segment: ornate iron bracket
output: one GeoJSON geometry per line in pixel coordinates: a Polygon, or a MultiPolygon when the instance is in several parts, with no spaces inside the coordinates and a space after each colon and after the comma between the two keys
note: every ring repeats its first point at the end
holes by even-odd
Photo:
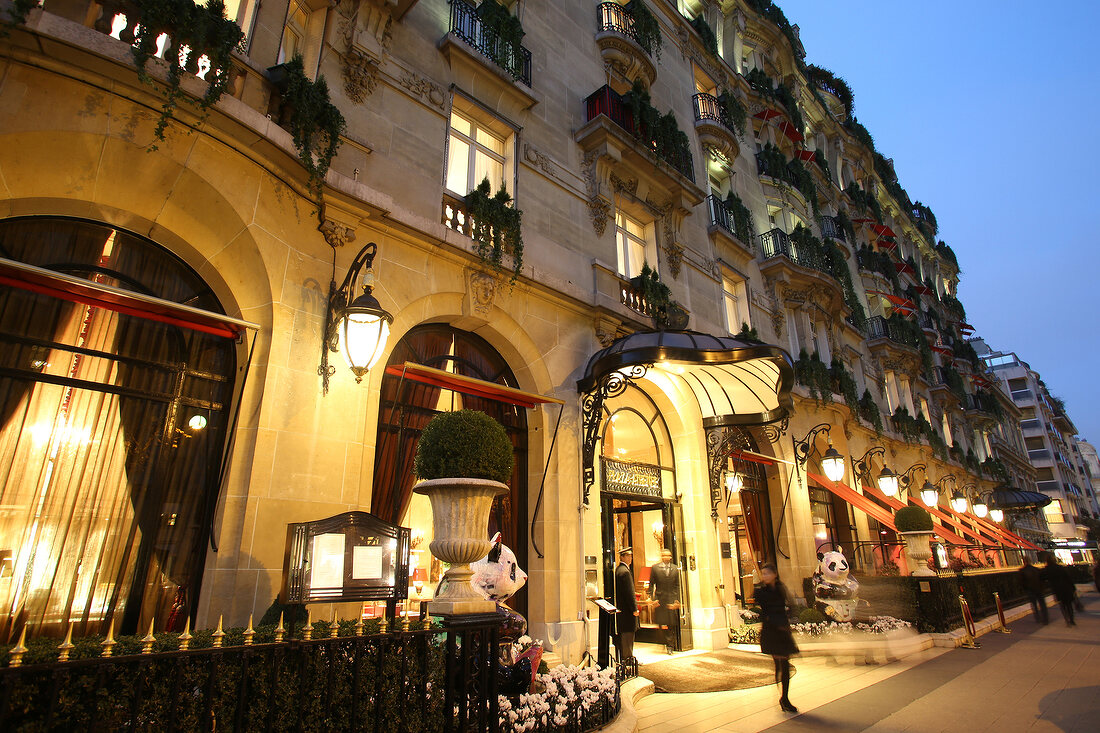
{"type": "Polygon", "coordinates": [[[600,378],[593,388],[584,394],[582,401],[582,411],[584,440],[582,457],[583,463],[583,502],[586,507],[589,503],[591,489],[595,482],[595,451],[600,432],[604,402],[620,395],[637,380],[643,378],[651,365],[635,364],[609,373],[600,378]]]}
{"type": "Polygon", "coordinates": [[[751,450],[753,445],[750,437],[744,429],[736,427],[716,427],[706,429],[706,441],[709,465],[710,498],[712,509],[711,518],[716,521],[719,517],[717,508],[723,499],[723,493],[722,476],[729,456],[735,451],[745,449],[751,450]]]}

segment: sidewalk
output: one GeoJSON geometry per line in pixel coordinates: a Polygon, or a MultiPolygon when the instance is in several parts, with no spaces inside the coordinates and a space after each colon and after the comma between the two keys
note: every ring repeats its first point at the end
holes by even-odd
{"type": "Polygon", "coordinates": [[[1013,634],[986,634],[980,637],[981,649],[927,649],[893,663],[872,666],[841,664],[824,657],[801,657],[794,660],[797,672],[791,683],[791,700],[803,712],[795,717],[779,711],[776,686],[720,693],[651,695],[637,702],[638,731],[850,731],[871,731],[875,733],[979,731],[1100,731],[1100,598],[1094,590],[1082,593],[1086,611],[1078,614],[1076,627],[1066,628],[1056,607],[1051,609],[1051,624],[1040,628],[1029,616],[1010,624],[1013,634]]]}

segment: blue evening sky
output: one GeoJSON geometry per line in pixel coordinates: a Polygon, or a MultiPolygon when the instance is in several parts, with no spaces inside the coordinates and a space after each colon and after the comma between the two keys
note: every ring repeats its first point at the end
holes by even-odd
{"type": "Polygon", "coordinates": [[[1014,351],[1040,373],[1051,392],[1063,399],[1081,437],[1100,443],[1100,405],[1095,368],[1100,362],[1098,211],[1100,148],[1093,136],[1100,109],[1100,79],[1095,60],[1100,4],[1082,1],[1047,3],[975,0],[910,3],[875,0],[783,0],[778,3],[790,21],[799,25],[808,61],[842,76],[853,89],[855,114],[874,136],[878,150],[894,161],[899,180],[912,199],[928,204],[938,219],[940,237],[955,250],[962,270],[959,294],[969,321],[994,349],[1014,351]]]}

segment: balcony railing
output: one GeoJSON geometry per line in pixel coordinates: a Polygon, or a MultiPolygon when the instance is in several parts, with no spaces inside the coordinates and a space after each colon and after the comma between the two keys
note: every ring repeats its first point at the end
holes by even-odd
{"type": "Polygon", "coordinates": [[[905,333],[889,320],[881,316],[873,316],[866,319],[864,326],[864,331],[868,340],[887,339],[912,348],[919,348],[909,334],[905,333]]]}
{"type": "Polygon", "coordinates": [[[934,331],[938,330],[930,314],[924,311],[919,311],[918,314],[917,321],[921,328],[925,330],[934,331]]]}
{"type": "Polygon", "coordinates": [[[629,13],[625,11],[625,6],[615,2],[602,2],[598,7],[598,28],[599,32],[610,31],[619,33],[633,40],[641,46],[647,54],[653,54],[653,49],[647,44],[643,43],[636,33],[633,19],[629,13]]]}
{"type": "Polygon", "coordinates": [[[532,86],[531,69],[531,52],[519,44],[502,39],[494,29],[487,28],[479,17],[475,8],[469,5],[463,0],[450,0],[451,9],[450,18],[450,32],[476,49],[515,79],[528,87],[532,86]]]}
{"type": "Polygon", "coordinates": [[[823,236],[829,238],[842,242],[847,242],[845,230],[840,225],[835,217],[825,215],[821,217],[821,230],[823,236]]]}
{"type": "Polygon", "coordinates": [[[725,108],[714,95],[707,93],[698,93],[693,96],[694,115],[696,120],[710,120],[719,123],[733,134],[736,134],[736,129],[725,108]]]}
{"type": "Polygon", "coordinates": [[[732,236],[745,244],[748,248],[753,249],[754,245],[750,234],[750,238],[744,238],[739,234],[736,219],[720,198],[712,194],[708,196],[706,200],[711,224],[720,227],[732,236]]]}
{"type": "Polygon", "coordinates": [[[790,239],[789,235],[780,229],[776,228],[760,235],[759,239],[760,243],[761,259],[766,260],[782,255],[787,257],[793,263],[807,268],[816,270],[832,277],[828,264],[818,254],[803,251],[790,239]]]}
{"type": "Polygon", "coordinates": [[[693,183],[695,182],[693,160],[690,150],[685,148],[677,149],[659,149],[653,137],[653,132],[642,125],[640,129],[636,129],[635,119],[630,107],[621,96],[609,87],[605,85],[585,99],[586,123],[599,115],[604,115],[617,125],[635,137],[651,152],[693,183]]]}
{"type": "Polygon", "coordinates": [[[756,156],[758,175],[765,175],[785,181],[791,182],[792,178],[790,171],[786,166],[780,167],[777,163],[766,156],[762,153],[757,153],[756,156]]]}

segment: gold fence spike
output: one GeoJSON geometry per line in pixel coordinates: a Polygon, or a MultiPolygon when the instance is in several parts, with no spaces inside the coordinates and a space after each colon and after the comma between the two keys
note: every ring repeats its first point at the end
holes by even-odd
{"type": "Polygon", "coordinates": [[[112,649],[116,642],[113,635],[114,627],[114,621],[112,617],[109,623],[109,626],[105,640],[100,644],[103,648],[101,655],[103,657],[111,657],[113,652],[112,649]]]}
{"type": "Polygon", "coordinates": [[[179,650],[187,650],[193,637],[190,633],[190,620],[188,615],[185,624],[185,628],[182,634],[178,637],[179,645],[179,650]]]}
{"type": "Polygon", "coordinates": [[[366,607],[366,603],[362,603],[355,626],[355,635],[360,638],[364,633],[364,626],[363,617],[366,607]]]}
{"type": "Polygon", "coordinates": [[[380,625],[379,629],[380,633],[387,633],[388,629],[388,619],[386,614],[386,610],[384,609],[381,615],[380,620],[380,625]]]}
{"type": "Polygon", "coordinates": [[[428,602],[422,601],[422,609],[421,613],[422,617],[422,628],[427,631],[431,626],[431,617],[429,611],[428,602]]]}
{"type": "Polygon", "coordinates": [[[22,658],[28,650],[25,646],[26,625],[23,626],[17,645],[10,650],[10,656],[9,667],[18,667],[22,665],[22,658]]]}
{"type": "Polygon", "coordinates": [[[58,647],[59,651],[58,662],[63,662],[68,661],[71,651],[76,646],[71,643],[74,622],[70,620],[65,639],[58,647]]]}
{"type": "Polygon", "coordinates": [[[307,616],[305,624],[302,631],[302,640],[312,640],[312,627],[311,612],[309,608],[307,608],[307,616]]]}
{"type": "Polygon", "coordinates": [[[247,629],[243,632],[244,640],[244,645],[252,645],[255,632],[253,628],[253,616],[251,613],[250,615],[247,629]]]}
{"type": "Polygon", "coordinates": [[[332,619],[329,626],[329,638],[338,638],[339,627],[337,619],[337,613],[334,606],[333,612],[332,619]]]}
{"type": "Polygon", "coordinates": [[[153,633],[155,619],[151,619],[149,629],[147,635],[141,639],[142,647],[141,654],[151,654],[153,645],[155,641],[153,633]]]}
{"type": "Polygon", "coordinates": [[[278,643],[282,641],[286,631],[284,627],[284,614],[281,610],[278,625],[275,631],[274,641],[278,643]]]}
{"type": "Polygon", "coordinates": [[[223,630],[223,616],[219,614],[219,622],[216,631],[212,634],[213,640],[213,647],[218,648],[222,647],[224,638],[226,634],[223,630]]]}
{"type": "Polygon", "coordinates": [[[410,628],[409,606],[407,599],[403,603],[404,613],[401,618],[401,628],[402,632],[408,632],[410,628]]]}

